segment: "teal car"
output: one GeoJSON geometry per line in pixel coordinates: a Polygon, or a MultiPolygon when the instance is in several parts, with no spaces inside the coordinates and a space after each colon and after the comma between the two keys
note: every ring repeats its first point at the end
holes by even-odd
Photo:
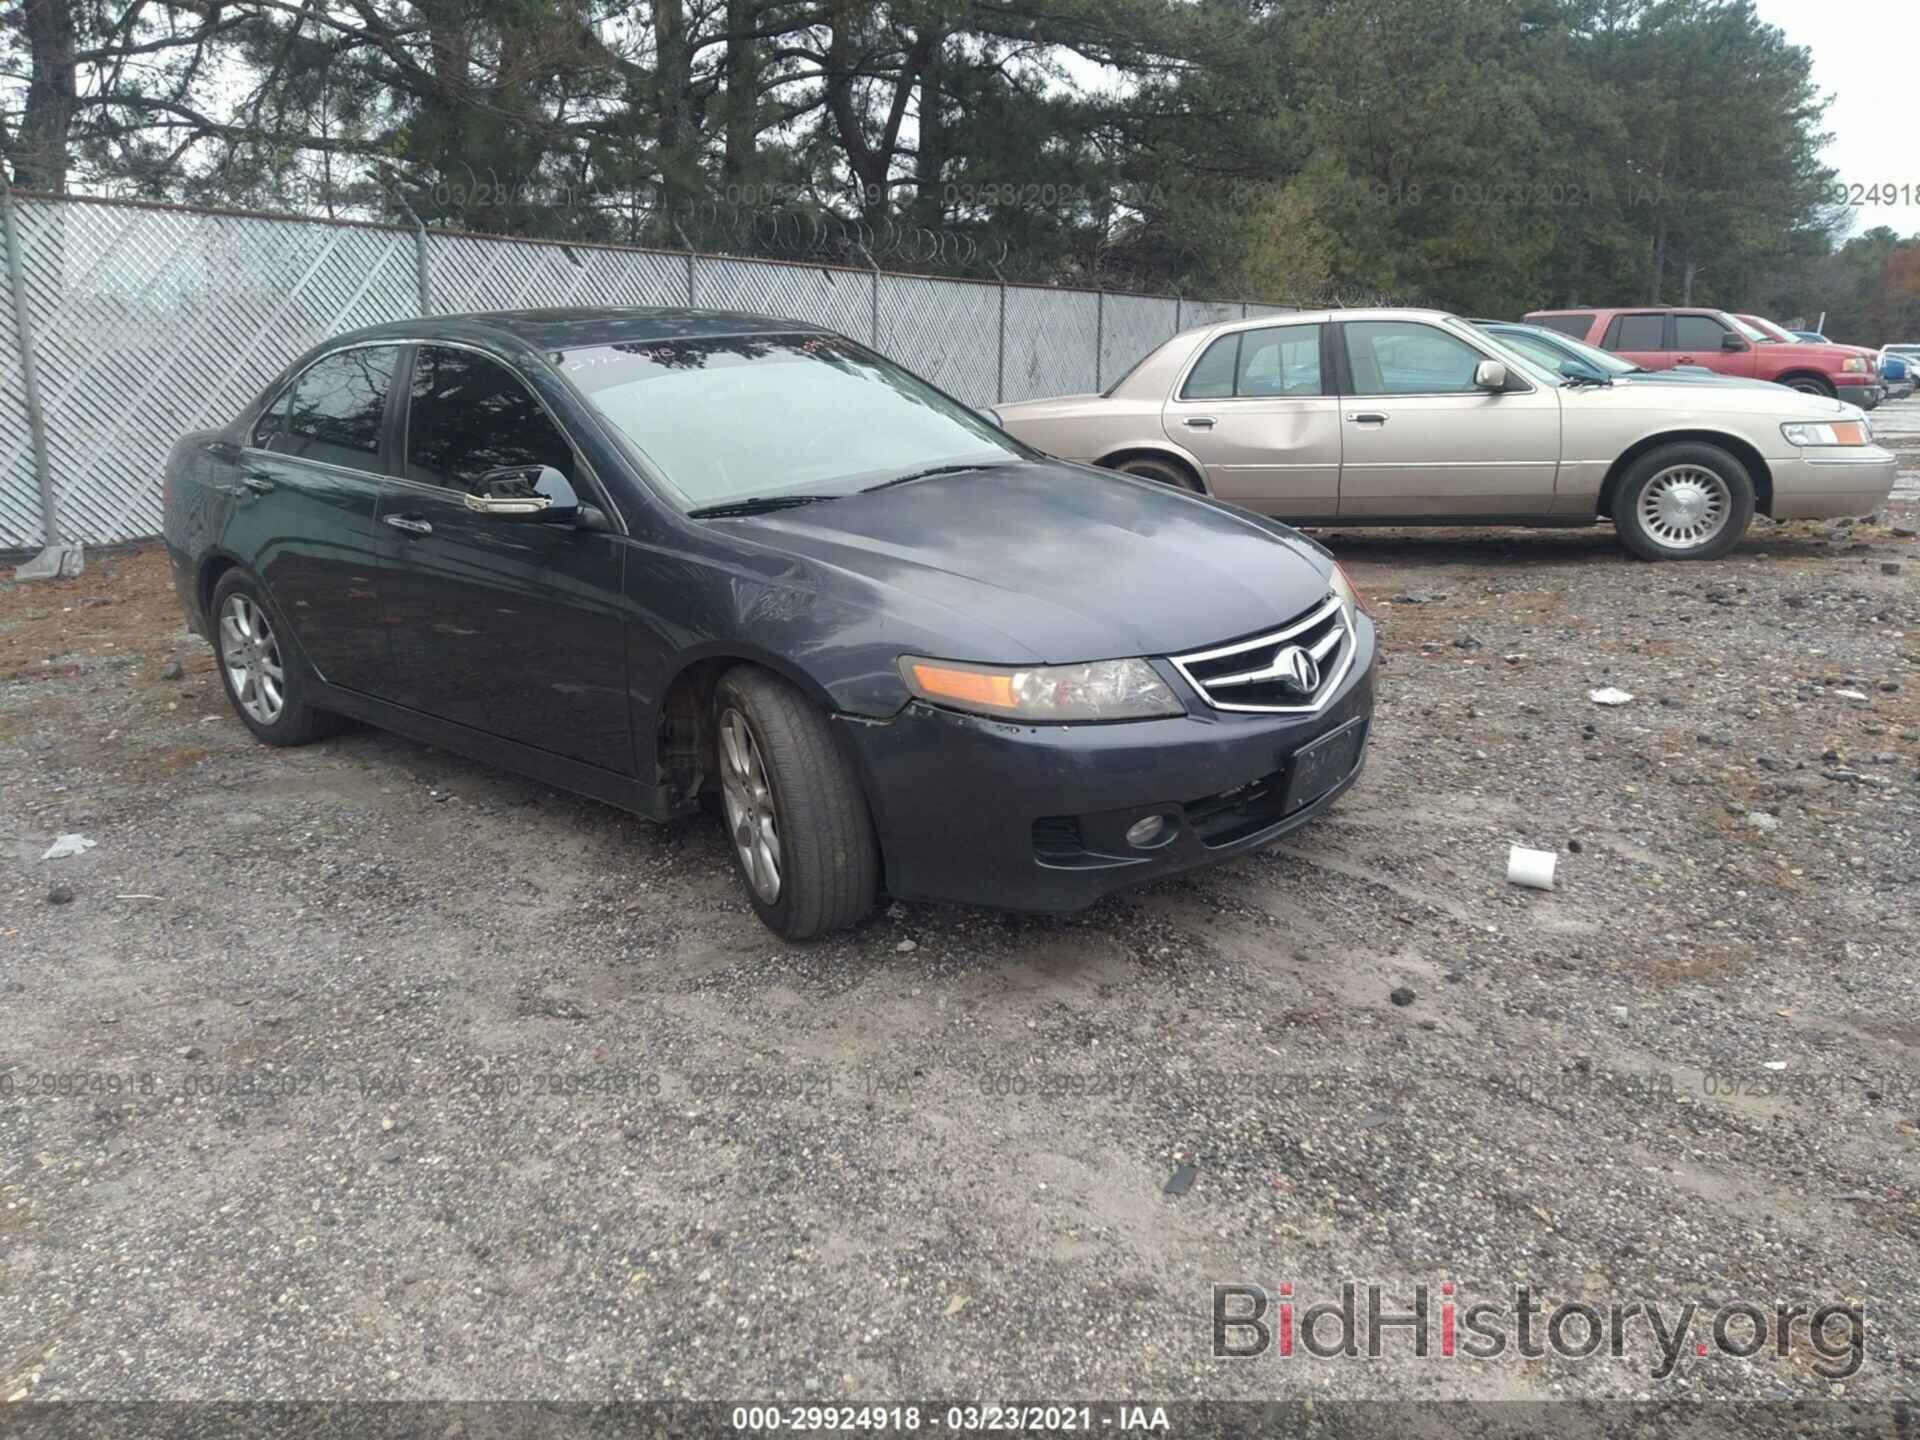
{"type": "Polygon", "coordinates": [[[1752,386],[1772,383],[1721,375],[1702,367],[1679,366],[1655,371],[1557,331],[1533,324],[1492,320],[1474,320],[1473,325],[1551,371],[1571,379],[1581,378],[1611,383],[1620,379],[1638,383],[1752,386]]]}

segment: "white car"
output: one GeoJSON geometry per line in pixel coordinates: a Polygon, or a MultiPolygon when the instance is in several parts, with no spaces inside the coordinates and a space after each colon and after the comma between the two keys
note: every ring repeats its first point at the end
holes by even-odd
{"type": "Polygon", "coordinates": [[[1896,457],[1874,444],[1872,424],[1856,405],[1779,386],[1617,384],[1588,376],[1564,376],[1457,316],[1428,310],[1368,309],[1285,314],[1216,324],[1176,335],[1150,353],[1104,393],[997,405],[992,411],[1007,431],[1044,451],[1210,494],[1287,521],[1343,525],[1582,525],[1611,518],[1628,548],[1644,558],[1713,558],[1735,545],[1757,511],[1779,519],[1862,515],[1884,503],[1896,478],[1896,457]]]}

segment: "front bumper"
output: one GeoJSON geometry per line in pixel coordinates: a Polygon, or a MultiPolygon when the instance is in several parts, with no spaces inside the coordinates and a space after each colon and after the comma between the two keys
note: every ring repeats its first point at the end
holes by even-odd
{"type": "Polygon", "coordinates": [[[1180,684],[1191,713],[1183,717],[1100,725],[1032,726],[966,715],[915,702],[886,723],[841,718],[843,733],[861,771],[881,844],[888,893],[898,898],[969,903],[1003,909],[1060,912],[1079,909],[1114,890],[1231,858],[1271,842],[1321,814],[1354,782],[1363,766],[1373,707],[1374,631],[1362,617],[1354,665],[1329,703],[1314,715],[1234,714],[1214,710],[1180,684]],[[1282,814],[1278,802],[1297,751],[1349,724],[1360,741],[1351,768],[1299,808],[1282,814]],[[1150,849],[1133,849],[1121,837],[1132,820],[1154,812],[1175,817],[1173,836],[1150,849]],[[1077,842],[1062,835],[1059,821],[1077,820],[1077,842]]]}
{"type": "Polygon", "coordinates": [[[1886,502],[1898,476],[1898,461],[1894,454],[1877,446],[1809,449],[1789,457],[1768,459],[1773,479],[1772,517],[1777,520],[1833,518],[1868,514],[1886,502]]]}

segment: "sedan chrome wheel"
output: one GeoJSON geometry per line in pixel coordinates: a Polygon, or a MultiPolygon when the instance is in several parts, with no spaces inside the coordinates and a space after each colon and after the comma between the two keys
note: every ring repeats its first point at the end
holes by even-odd
{"type": "Polygon", "coordinates": [[[242,593],[230,594],[222,607],[219,629],[221,659],[235,701],[246,714],[264,726],[277,722],[285,707],[285,673],[281,650],[263,609],[242,593]]]}
{"type": "Polygon", "coordinates": [[[722,789],[728,825],[743,867],[756,894],[763,903],[773,904],[779,899],[782,882],[782,852],[773,793],[757,742],[743,713],[730,708],[721,715],[719,742],[722,789]]]}
{"type": "Polygon", "coordinates": [[[1715,472],[1696,465],[1677,465],[1661,471],[1650,479],[1640,494],[1636,510],[1642,527],[1651,538],[1672,550],[1688,550],[1703,547],[1715,539],[1727,525],[1732,509],[1732,496],[1726,481],[1715,472]]]}

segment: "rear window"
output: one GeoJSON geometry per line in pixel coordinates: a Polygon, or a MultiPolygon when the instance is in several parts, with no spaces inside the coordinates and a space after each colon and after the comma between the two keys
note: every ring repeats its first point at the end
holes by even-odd
{"type": "Polygon", "coordinates": [[[1579,339],[1584,339],[1590,330],[1593,319],[1593,312],[1568,312],[1566,313],[1536,314],[1527,317],[1527,322],[1579,339]]]}

